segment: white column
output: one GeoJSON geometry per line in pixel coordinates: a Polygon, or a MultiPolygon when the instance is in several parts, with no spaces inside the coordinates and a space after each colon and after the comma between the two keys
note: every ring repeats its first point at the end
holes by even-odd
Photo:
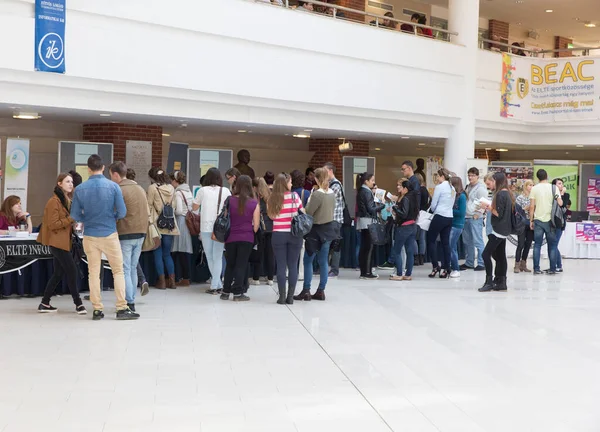
{"type": "Polygon", "coordinates": [[[460,60],[464,70],[464,108],[460,115],[460,120],[453,128],[445,144],[444,161],[444,166],[466,180],[467,158],[474,158],[475,140],[475,95],[477,80],[477,63],[479,16],[479,0],[449,0],[449,31],[458,32],[458,36],[451,36],[452,43],[465,46],[464,55],[460,60]]]}

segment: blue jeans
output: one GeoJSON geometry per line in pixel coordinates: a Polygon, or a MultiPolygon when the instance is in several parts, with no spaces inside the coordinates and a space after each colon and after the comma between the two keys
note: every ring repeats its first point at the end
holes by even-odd
{"type": "Polygon", "coordinates": [[[170,235],[162,235],[161,240],[161,246],[153,251],[153,253],[156,269],[158,276],[165,275],[165,267],[166,265],[167,275],[174,275],[175,273],[174,262],[172,258],[171,253],[172,245],[174,236],[170,235]]]}
{"type": "Polygon", "coordinates": [[[414,256],[415,252],[414,247],[416,238],[417,228],[417,224],[411,224],[413,225],[399,226],[395,227],[395,238],[394,249],[396,258],[395,261],[398,276],[402,276],[403,266],[402,253],[402,247],[406,248],[406,257],[407,263],[405,276],[411,276],[414,264],[414,256]]]}
{"type": "Polygon", "coordinates": [[[551,226],[550,222],[542,222],[538,220],[534,220],[534,271],[540,271],[540,263],[541,249],[544,236],[545,234],[548,245],[548,250],[550,262],[550,269],[555,271],[556,267],[557,238],[556,231],[551,226]]]}
{"type": "Polygon", "coordinates": [[[463,232],[463,228],[452,227],[450,237],[451,259],[451,271],[460,271],[458,260],[458,242],[460,237],[463,232]]]}
{"type": "Polygon", "coordinates": [[[135,303],[135,298],[137,289],[138,275],[137,269],[144,239],[143,237],[138,239],[126,240],[120,240],[120,242],[123,258],[123,266],[126,290],[125,297],[128,304],[132,304],[135,303]]]}
{"type": "Polygon", "coordinates": [[[550,270],[556,271],[558,269],[562,269],[562,258],[559,249],[558,250],[560,240],[564,231],[561,229],[557,229],[556,232],[555,256],[556,262],[556,268],[550,270]]]}
{"type": "Polygon", "coordinates": [[[483,218],[479,217],[478,219],[468,218],[465,221],[463,232],[463,242],[465,249],[466,260],[465,265],[469,267],[475,267],[475,258],[477,261],[477,266],[484,266],[484,263],[482,255],[484,249],[483,234],[483,218]],[[477,253],[474,252],[476,248],[477,253]]]}
{"type": "Polygon", "coordinates": [[[221,289],[223,286],[221,281],[221,277],[224,267],[223,263],[224,261],[223,254],[226,244],[215,241],[211,239],[212,233],[208,232],[201,232],[201,239],[205,255],[206,255],[208,265],[211,276],[211,289],[221,289]]]}
{"type": "Polygon", "coordinates": [[[418,227],[417,230],[417,240],[418,246],[416,250],[417,251],[418,249],[418,254],[423,255],[427,254],[426,253],[426,231],[418,227]]]}
{"type": "Polygon", "coordinates": [[[392,232],[391,250],[388,258],[387,261],[390,264],[395,265],[396,260],[395,245],[395,239],[396,237],[395,232],[395,228],[392,232]]]}
{"type": "Polygon", "coordinates": [[[328,260],[331,241],[327,241],[321,245],[320,251],[309,256],[305,250],[303,259],[304,269],[304,275],[303,290],[310,290],[313,274],[313,262],[316,256],[319,267],[320,281],[318,286],[318,290],[324,290],[326,287],[328,279],[328,260]]]}

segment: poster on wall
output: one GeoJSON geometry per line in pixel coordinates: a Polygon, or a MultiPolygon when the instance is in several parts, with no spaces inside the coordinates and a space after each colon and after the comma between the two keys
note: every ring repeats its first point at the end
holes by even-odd
{"type": "Polygon", "coordinates": [[[600,57],[564,58],[540,58],[516,56],[503,53],[500,110],[501,117],[534,122],[549,122],[592,119],[598,119],[600,115],[600,110],[597,103],[600,95],[600,90],[595,84],[596,77],[600,75],[600,57]]]}
{"type": "Polygon", "coordinates": [[[65,44],[66,0],[35,0],[35,24],[34,65],[36,71],[46,72],[65,73],[65,44]]]}
{"type": "Polygon", "coordinates": [[[126,151],[125,162],[128,168],[135,170],[136,174],[136,182],[142,186],[146,191],[150,184],[150,180],[147,174],[152,166],[152,142],[144,141],[132,141],[128,140],[126,143],[126,151]]]}
{"type": "Polygon", "coordinates": [[[577,209],[578,193],[579,165],[577,161],[558,161],[538,160],[534,160],[534,168],[536,172],[540,169],[546,170],[548,174],[548,179],[551,183],[552,179],[558,178],[562,179],[566,191],[569,195],[571,203],[569,209],[577,209]]]}
{"type": "Polygon", "coordinates": [[[588,197],[586,211],[588,211],[591,216],[600,216],[600,197],[588,197]]]}
{"type": "Polygon", "coordinates": [[[28,175],[29,167],[30,143],[29,139],[22,139],[8,138],[6,145],[4,193],[5,198],[11,195],[15,195],[20,198],[23,210],[27,210],[28,175]]]}
{"type": "Polygon", "coordinates": [[[518,164],[512,165],[508,161],[506,165],[500,165],[494,164],[487,167],[488,173],[495,174],[493,173],[500,172],[506,175],[510,189],[515,195],[520,195],[523,190],[523,185],[526,180],[533,180],[533,166],[526,164],[518,164]]]}
{"type": "Polygon", "coordinates": [[[437,185],[437,173],[443,166],[443,157],[431,156],[433,157],[427,157],[426,164],[426,186],[431,196],[432,196],[436,185],[437,185]]]}
{"type": "Polygon", "coordinates": [[[590,197],[600,197],[600,178],[589,178],[588,181],[587,196],[590,197]]]}
{"type": "Polygon", "coordinates": [[[591,242],[596,243],[600,243],[600,225],[591,223],[576,223],[576,241],[580,243],[589,243],[591,242]]]}

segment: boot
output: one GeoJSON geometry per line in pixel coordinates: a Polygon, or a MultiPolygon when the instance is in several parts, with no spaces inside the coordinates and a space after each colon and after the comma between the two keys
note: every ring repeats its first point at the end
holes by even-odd
{"type": "Polygon", "coordinates": [[[419,265],[424,265],[425,261],[425,256],[424,254],[420,254],[419,257],[419,265]]]}
{"type": "Polygon", "coordinates": [[[514,273],[516,274],[520,273],[521,269],[521,262],[519,262],[515,261],[514,269],[514,273]]]}
{"type": "Polygon", "coordinates": [[[188,279],[181,279],[180,281],[176,283],[176,286],[179,287],[189,287],[190,285],[190,280],[188,279]]]}
{"type": "MultiPolygon", "coordinates": [[[[310,290],[304,289],[300,292],[300,293],[292,298],[293,300],[304,301],[311,301],[312,299],[312,297],[310,293],[310,290]]],[[[289,299],[289,294],[288,297],[289,299]]]]}
{"type": "MultiPolygon", "coordinates": [[[[289,305],[293,304],[295,296],[294,297],[295,289],[289,288],[288,290],[286,302],[289,305]]],[[[308,293],[310,299],[310,290],[308,293]]]]}
{"type": "Polygon", "coordinates": [[[169,275],[167,280],[166,281],[166,287],[170,289],[176,289],[175,275],[174,274],[170,274],[172,275],[169,275]]]}
{"type": "Polygon", "coordinates": [[[165,275],[159,275],[157,280],[155,286],[156,289],[160,289],[162,290],[166,289],[165,275]]]}
{"type": "Polygon", "coordinates": [[[324,290],[320,289],[318,289],[312,297],[313,300],[325,301],[326,298],[324,290]]]}
{"type": "Polygon", "coordinates": [[[507,291],[506,278],[507,277],[498,277],[496,282],[494,284],[493,290],[496,291],[507,291]]]}
{"type": "Polygon", "coordinates": [[[420,262],[420,256],[421,255],[417,254],[415,255],[414,256],[414,264],[415,266],[419,266],[421,265],[420,262]]]}
{"type": "Polygon", "coordinates": [[[531,270],[527,268],[526,264],[526,260],[522,260],[520,263],[520,268],[521,272],[525,272],[529,273],[533,272],[531,270]]]}
{"type": "Polygon", "coordinates": [[[277,304],[279,304],[284,305],[286,301],[286,291],[285,286],[278,286],[279,294],[279,298],[277,302],[277,304]]]}
{"type": "Polygon", "coordinates": [[[493,290],[494,288],[493,280],[491,276],[486,276],[486,280],[484,285],[480,288],[477,290],[480,292],[489,292],[493,290]]]}

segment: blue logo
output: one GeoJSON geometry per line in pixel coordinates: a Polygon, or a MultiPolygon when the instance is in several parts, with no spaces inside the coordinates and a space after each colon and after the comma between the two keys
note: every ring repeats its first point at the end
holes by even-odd
{"type": "Polygon", "coordinates": [[[51,32],[44,35],[39,42],[37,52],[39,60],[47,67],[51,69],[58,69],[64,62],[64,45],[63,40],[59,34],[51,32]]]}

